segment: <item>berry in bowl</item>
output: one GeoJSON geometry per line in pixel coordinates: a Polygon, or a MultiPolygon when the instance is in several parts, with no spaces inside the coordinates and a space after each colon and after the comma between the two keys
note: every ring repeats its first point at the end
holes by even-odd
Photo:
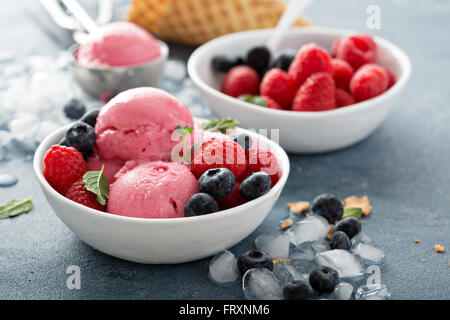
{"type": "Polygon", "coordinates": [[[180,263],[207,257],[232,246],[250,234],[265,218],[280,195],[289,174],[289,159],[281,147],[263,136],[236,127],[237,122],[232,119],[193,119],[187,107],[170,94],[160,89],[143,87],[122,92],[100,109],[91,111],[76,122],[54,132],[43,141],[35,153],[34,170],[45,196],[59,218],[82,240],[98,250],[119,258],[142,263],[180,263]]]}
{"type": "Polygon", "coordinates": [[[263,45],[273,29],[256,30],[232,34],[215,39],[198,48],[192,55],[188,64],[189,75],[199,88],[206,105],[219,116],[236,118],[245,128],[267,128],[280,130],[280,143],[287,151],[295,153],[313,153],[331,151],[349,146],[365,138],[379,126],[389,113],[395,99],[408,81],[411,71],[410,61],[404,52],[393,44],[381,38],[343,30],[320,28],[293,28],[285,36],[277,52],[272,53],[263,45]]]}

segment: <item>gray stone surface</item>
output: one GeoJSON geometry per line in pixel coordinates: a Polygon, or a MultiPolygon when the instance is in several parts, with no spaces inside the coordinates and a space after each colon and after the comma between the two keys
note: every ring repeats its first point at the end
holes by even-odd
{"type": "MultiPolygon", "coordinates": [[[[287,214],[285,203],[300,200],[312,200],[315,195],[324,192],[333,193],[340,197],[351,195],[368,195],[374,208],[373,213],[363,224],[363,229],[386,253],[386,259],[382,266],[381,281],[387,284],[393,299],[450,299],[449,222],[450,186],[450,74],[450,43],[447,38],[450,27],[450,5],[448,1],[378,0],[352,1],[348,0],[332,1],[318,0],[306,11],[309,18],[318,25],[351,29],[366,32],[366,8],[373,3],[381,8],[382,28],[373,32],[395,42],[408,53],[413,63],[413,74],[410,82],[388,119],[371,137],[353,147],[333,153],[312,156],[290,155],[292,169],[287,185],[274,209],[263,223],[254,233],[230,250],[238,255],[252,248],[254,239],[259,234],[272,231],[287,214]],[[433,246],[438,243],[448,248],[443,254],[434,253],[433,246]],[[413,239],[421,239],[419,244],[414,244],[413,239]]],[[[13,219],[0,220],[0,285],[1,299],[243,299],[240,286],[222,288],[215,285],[208,279],[208,259],[180,265],[141,265],[116,259],[96,251],[79,240],[54,214],[44,198],[31,169],[31,163],[27,160],[0,165],[0,172],[13,172],[19,176],[19,182],[16,186],[0,189],[0,204],[14,197],[25,197],[34,193],[35,210],[13,219]],[[81,269],[81,290],[66,289],[66,270],[69,265],[78,265],[81,269]]],[[[53,54],[70,44],[66,34],[53,28],[35,1],[0,1],[0,47],[18,52],[31,44],[39,54],[53,54]]],[[[191,49],[173,45],[172,56],[187,58],[191,49]]]]}

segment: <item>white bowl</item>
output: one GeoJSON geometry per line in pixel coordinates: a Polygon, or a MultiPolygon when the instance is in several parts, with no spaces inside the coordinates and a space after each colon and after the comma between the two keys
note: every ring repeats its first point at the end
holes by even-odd
{"type": "MultiPolygon", "coordinates": [[[[241,56],[253,46],[263,44],[273,29],[262,29],[231,34],[214,39],[196,49],[189,59],[188,66],[189,75],[198,87],[205,103],[214,113],[221,117],[233,117],[240,121],[240,125],[246,128],[259,129],[279,129],[280,145],[290,152],[295,153],[315,153],[331,151],[346,147],[358,142],[370,135],[383,121],[391,110],[395,99],[405,86],[410,76],[411,70],[411,64],[406,54],[396,46],[383,38],[374,37],[379,49],[379,57],[377,63],[392,70],[397,78],[396,84],[385,93],[375,98],[350,106],[329,111],[317,112],[299,112],[262,108],[224,94],[220,92],[220,85],[222,77],[211,68],[211,59],[216,55],[241,56]]],[[[352,31],[310,27],[306,28],[294,28],[287,33],[278,50],[290,48],[298,49],[305,44],[313,42],[326,49],[331,51],[332,44],[337,38],[356,33],[352,31]]]]}
{"type": "Polygon", "coordinates": [[[278,159],[282,173],[280,180],[268,193],[254,200],[234,208],[207,215],[200,216],[169,219],[150,219],[127,217],[106,213],[89,208],[67,199],[52,188],[42,174],[44,156],[51,146],[58,143],[68,128],[68,125],[54,132],[44,139],[35,153],[33,164],[35,174],[50,205],[61,220],[69,228],[83,241],[101,252],[123,259],[140,263],[160,264],[165,263],[182,263],[207,257],[234,245],[246,237],[258,227],[270,211],[278,198],[288,178],[290,165],[288,157],[280,146],[264,137],[239,128],[236,132],[245,132],[267,145],[278,159]]]}

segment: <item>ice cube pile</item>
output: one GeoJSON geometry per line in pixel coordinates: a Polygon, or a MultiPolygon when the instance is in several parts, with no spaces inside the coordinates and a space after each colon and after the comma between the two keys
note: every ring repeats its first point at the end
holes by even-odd
{"type": "Polygon", "coordinates": [[[88,108],[98,106],[99,102],[90,100],[81,90],[73,79],[68,67],[68,60],[66,55],[63,51],[54,57],[35,55],[31,53],[23,57],[16,57],[15,53],[0,52],[0,161],[6,161],[31,157],[40,142],[50,133],[70,121],[63,112],[63,105],[72,98],[84,99],[88,108]]]}
{"type": "MultiPolygon", "coordinates": [[[[246,298],[251,300],[284,299],[283,291],[286,285],[298,280],[308,284],[311,272],[320,267],[329,267],[337,272],[339,279],[333,290],[325,293],[312,290],[312,299],[353,300],[378,300],[390,298],[390,294],[385,284],[378,283],[381,278],[378,273],[377,282],[373,278],[374,269],[379,272],[379,265],[383,262],[384,254],[383,250],[379,249],[367,235],[361,232],[351,238],[351,247],[344,249],[339,248],[331,249],[328,232],[332,226],[327,220],[317,214],[312,214],[294,218],[298,221],[286,231],[275,230],[271,233],[264,233],[255,238],[255,249],[266,252],[272,259],[274,268],[260,267],[255,267],[245,272],[241,271],[243,292],[246,298]]],[[[231,279],[236,284],[236,276],[230,276],[230,273],[237,274],[235,263],[239,264],[239,258],[233,255],[232,251],[227,251],[227,259],[223,259],[224,255],[222,251],[212,260],[210,266],[210,276],[213,272],[217,279],[231,279]]]]}
{"type": "MultiPolygon", "coordinates": [[[[30,159],[38,145],[48,134],[73,120],[68,119],[63,111],[64,105],[71,99],[75,98],[81,100],[88,110],[102,106],[103,102],[91,98],[83,92],[72,76],[69,64],[69,58],[64,50],[55,57],[35,55],[32,49],[19,56],[12,52],[0,51],[0,162],[8,161],[16,159],[30,159]]],[[[164,75],[160,82],[159,87],[172,93],[186,105],[194,116],[208,118],[212,116],[207,108],[203,107],[194,84],[187,76],[185,63],[180,60],[168,60],[166,66],[164,75]]]]}

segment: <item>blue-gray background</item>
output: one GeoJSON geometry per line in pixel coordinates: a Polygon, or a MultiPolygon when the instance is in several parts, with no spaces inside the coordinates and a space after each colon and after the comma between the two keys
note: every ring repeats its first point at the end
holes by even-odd
{"type": "MultiPolygon", "coordinates": [[[[346,150],[314,156],[289,155],[292,169],[286,187],[275,207],[265,221],[253,234],[231,249],[238,255],[252,248],[255,236],[274,229],[287,214],[286,202],[311,199],[319,193],[329,192],[341,197],[352,195],[368,195],[374,208],[372,215],[363,223],[363,229],[386,253],[386,260],[382,266],[382,282],[386,283],[394,299],[450,299],[449,229],[450,179],[450,40],[450,1],[389,0],[337,1],[317,0],[305,13],[317,25],[350,29],[366,32],[366,10],[369,5],[378,5],[381,9],[381,30],[369,30],[397,44],[407,52],[413,64],[413,74],[410,82],[398,101],[392,113],[380,128],[368,139],[346,150]],[[447,247],[446,253],[436,254],[433,248],[436,243],[447,247]],[[414,244],[413,239],[421,239],[419,244],[414,244]]],[[[223,288],[212,284],[207,277],[209,259],[178,265],[141,265],[119,260],[96,251],[79,240],[55,215],[45,200],[32,173],[31,162],[1,164],[1,172],[12,171],[20,177],[19,183],[12,188],[0,189],[0,202],[35,194],[35,209],[28,214],[12,219],[0,220],[0,299],[243,299],[239,285],[223,288]],[[66,286],[66,267],[77,264],[81,269],[81,290],[68,290],[66,286]]],[[[0,1],[0,49],[20,52],[22,48],[33,45],[37,54],[52,55],[70,45],[70,37],[53,26],[36,1],[0,1]]],[[[186,59],[193,49],[174,44],[171,48],[172,57],[186,59]]],[[[121,0],[117,19],[127,6],[121,0]]],[[[83,1],[90,6],[95,1],[83,1]]]]}

